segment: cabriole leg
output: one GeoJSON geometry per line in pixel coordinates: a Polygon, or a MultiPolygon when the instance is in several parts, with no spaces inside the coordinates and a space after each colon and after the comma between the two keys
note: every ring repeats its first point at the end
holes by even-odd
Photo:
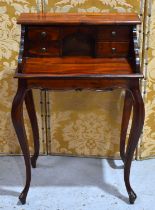
{"type": "Polygon", "coordinates": [[[137,196],[131,187],[130,182],[130,174],[131,164],[135,150],[138,144],[139,139],[143,128],[145,111],[144,110],[144,105],[140,90],[139,91],[139,88],[135,89],[132,89],[131,92],[133,103],[133,114],[132,125],[129,137],[128,145],[127,147],[124,165],[124,177],[126,188],[128,192],[129,196],[129,200],[131,204],[133,204],[137,196]]]}
{"type": "Polygon", "coordinates": [[[25,98],[25,102],[26,106],[30,121],[33,133],[34,145],[34,154],[31,158],[31,164],[33,168],[36,168],[36,162],[39,155],[40,144],[39,141],[39,132],[37,120],[35,108],[33,97],[32,90],[29,90],[26,94],[25,98]]]}
{"type": "Polygon", "coordinates": [[[132,106],[132,99],[131,95],[127,90],[125,94],[124,105],[123,111],[122,122],[121,129],[120,144],[120,155],[123,162],[124,162],[125,158],[125,147],[127,132],[128,127],[131,114],[132,106]]]}
{"type": "Polygon", "coordinates": [[[26,202],[26,197],[30,186],[31,176],[31,171],[30,156],[25,129],[24,125],[23,114],[23,103],[26,92],[26,85],[25,81],[20,80],[19,79],[17,92],[14,98],[12,105],[11,116],[12,114],[12,121],[16,132],[21,149],[23,153],[25,162],[26,170],[26,182],[25,187],[19,197],[20,200],[22,204],[25,204],[26,202]]]}

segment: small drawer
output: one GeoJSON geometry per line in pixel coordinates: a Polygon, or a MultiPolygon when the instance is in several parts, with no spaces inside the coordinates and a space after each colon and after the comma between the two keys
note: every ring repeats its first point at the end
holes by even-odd
{"type": "Polygon", "coordinates": [[[105,26],[98,28],[97,33],[97,40],[112,41],[129,41],[130,37],[131,30],[130,27],[126,26],[110,26],[104,27],[105,26]]]}
{"type": "Polygon", "coordinates": [[[59,34],[60,36],[59,29],[60,28],[53,26],[47,27],[41,26],[43,27],[38,27],[32,26],[34,27],[29,27],[28,30],[28,40],[31,41],[31,40],[33,41],[37,40],[41,41],[45,40],[43,41],[50,41],[59,40],[59,34]]]}
{"type": "Polygon", "coordinates": [[[30,43],[28,50],[28,56],[42,56],[45,57],[43,56],[47,57],[45,56],[52,57],[56,57],[60,55],[60,46],[59,41],[52,41],[48,43],[43,44],[45,43],[35,44],[37,43],[30,43]]]}
{"type": "Polygon", "coordinates": [[[129,42],[97,42],[96,45],[96,56],[99,57],[126,57],[128,56],[129,46],[129,42]]]}

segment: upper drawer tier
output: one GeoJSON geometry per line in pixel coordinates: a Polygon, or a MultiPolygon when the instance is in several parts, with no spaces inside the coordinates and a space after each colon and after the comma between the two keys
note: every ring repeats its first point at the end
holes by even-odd
{"type": "Polygon", "coordinates": [[[97,33],[97,39],[100,40],[117,41],[125,41],[129,40],[131,33],[131,27],[125,26],[100,26],[99,28],[98,26],[97,33]]]}
{"type": "Polygon", "coordinates": [[[74,56],[86,56],[95,57],[93,56],[102,57],[127,57],[129,53],[130,49],[130,44],[133,37],[132,32],[133,27],[126,25],[113,25],[115,26],[110,25],[102,26],[104,25],[96,26],[89,25],[87,26],[49,26],[28,26],[26,29],[26,37],[24,45],[25,49],[24,56],[27,57],[41,56],[44,57],[51,57],[74,56]]]}
{"type": "Polygon", "coordinates": [[[31,26],[33,27],[28,27],[28,40],[30,41],[41,40],[39,41],[43,40],[50,41],[58,40],[60,35],[60,29],[58,27],[52,26],[49,27],[45,26],[39,27],[31,26]]]}

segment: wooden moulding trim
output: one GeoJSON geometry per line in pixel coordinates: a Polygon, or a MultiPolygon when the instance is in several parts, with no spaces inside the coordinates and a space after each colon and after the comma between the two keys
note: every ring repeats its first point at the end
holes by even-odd
{"type": "Polygon", "coordinates": [[[62,79],[122,79],[126,78],[127,79],[138,78],[142,78],[144,77],[143,74],[139,73],[129,74],[115,75],[117,74],[111,75],[113,74],[107,75],[109,74],[89,75],[85,75],[71,76],[67,75],[59,76],[53,76],[50,74],[30,74],[16,73],[14,77],[15,78],[32,79],[37,79],[41,78],[48,79],[55,79],[53,80],[62,79]]]}
{"type": "Polygon", "coordinates": [[[139,17],[137,13],[109,13],[111,14],[103,13],[66,13],[47,13],[43,14],[39,13],[22,13],[18,19],[17,22],[18,24],[31,25],[46,25],[50,24],[59,25],[57,24],[63,25],[67,25],[72,24],[77,25],[75,24],[83,25],[87,24],[88,25],[99,25],[106,24],[104,25],[113,24],[111,25],[118,24],[126,24],[133,25],[140,24],[141,22],[139,17]]]}

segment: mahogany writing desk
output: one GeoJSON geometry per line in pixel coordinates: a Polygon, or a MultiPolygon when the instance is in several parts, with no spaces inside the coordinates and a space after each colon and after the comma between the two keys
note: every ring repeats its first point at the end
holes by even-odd
{"type": "Polygon", "coordinates": [[[139,49],[137,44],[136,25],[141,23],[138,16],[132,13],[128,14],[109,14],[22,14],[18,20],[18,24],[21,24],[21,37],[20,50],[18,62],[18,67],[14,77],[18,79],[18,89],[12,105],[12,120],[24,156],[26,168],[26,185],[19,198],[23,205],[26,201],[26,197],[29,189],[31,177],[31,164],[35,169],[37,158],[39,154],[39,138],[37,121],[32,94],[32,88],[38,88],[48,90],[81,90],[85,89],[98,90],[112,90],[118,88],[125,89],[126,91],[122,121],[120,144],[120,154],[124,164],[124,178],[127,191],[129,195],[129,199],[130,203],[134,203],[136,196],[130,185],[130,171],[132,159],[143,127],[144,119],[144,106],[139,86],[139,80],[144,77],[140,71],[139,56],[139,49]],[[30,119],[33,132],[34,142],[34,153],[31,160],[23,121],[23,102],[25,101],[27,109],[30,119]],[[132,125],[126,150],[125,148],[125,142],[128,125],[132,108],[133,106],[133,114],[132,125]]]}

